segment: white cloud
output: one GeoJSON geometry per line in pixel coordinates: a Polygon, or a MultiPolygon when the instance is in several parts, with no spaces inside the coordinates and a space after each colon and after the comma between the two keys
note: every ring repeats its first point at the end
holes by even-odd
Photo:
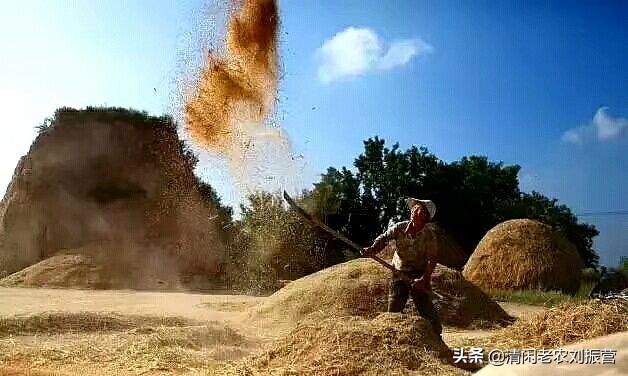
{"type": "Polygon", "coordinates": [[[589,139],[596,139],[600,141],[604,141],[621,138],[628,135],[628,119],[620,117],[612,117],[607,113],[608,107],[602,107],[597,110],[590,123],[586,125],[570,129],[564,132],[562,136],[562,140],[569,143],[580,144],[589,139]]]}
{"type": "Polygon", "coordinates": [[[604,140],[616,138],[626,135],[628,135],[628,118],[614,118],[607,114],[607,107],[602,107],[594,114],[593,123],[597,131],[597,136],[599,140],[604,140]]]}
{"type": "Polygon", "coordinates": [[[583,136],[585,132],[587,127],[580,127],[576,128],[573,128],[568,130],[564,132],[561,138],[564,142],[576,144],[582,144],[583,140],[583,136]]]}
{"type": "Polygon", "coordinates": [[[388,70],[408,63],[413,57],[433,53],[433,47],[421,39],[410,39],[395,41],[389,44],[384,43],[377,33],[367,28],[348,27],[323,43],[317,51],[317,55],[320,60],[318,71],[318,76],[321,82],[326,83],[345,77],[358,76],[377,70],[388,70]]]}

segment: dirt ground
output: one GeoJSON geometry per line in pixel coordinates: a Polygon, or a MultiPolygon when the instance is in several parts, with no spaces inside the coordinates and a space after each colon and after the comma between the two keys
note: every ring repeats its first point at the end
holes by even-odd
{"type": "Polygon", "coordinates": [[[264,298],[242,295],[230,295],[218,292],[214,294],[203,294],[179,292],[150,292],[126,290],[81,290],[59,289],[15,288],[0,288],[0,316],[4,316],[20,314],[30,314],[53,311],[76,312],[114,312],[131,315],[138,314],[145,315],[178,316],[193,320],[238,322],[238,313],[249,307],[258,303],[264,298]]]}
{"type": "MultiPolygon", "coordinates": [[[[0,288],[0,355],[0,375],[53,373],[63,375],[80,373],[88,375],[129,374],[211,374],[225,362],[246,356],[277,336],[270,328],[256,326],[247,316],[247,310],[266,298],[219,293],[209,294],[170,292],[105,291],[20,288],[0,288]],[[86,328],[84,321],[91,323],[86,328]]],[[[467,330],[444,328],[444,341],[451,347],[489,336],[491,330],[467,330]]],[[[543,310],[543,308],[513,303],[500,303],[509,314],[518,317],[543,310]]]]}

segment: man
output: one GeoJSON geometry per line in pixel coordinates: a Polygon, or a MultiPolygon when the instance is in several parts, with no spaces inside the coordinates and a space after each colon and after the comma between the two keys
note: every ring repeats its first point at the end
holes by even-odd
{"type": "Polygon", "coordinates": [[[389,291],[388,312],[402,312],[410,294],[419,313],[430,322],[435,333],[440,336],[442,329],[437,311],[432,303],[430,295],[431,285],[431,276],[436,264],[437,256],[431,247],[421,247],[418,238],[423,228],[435,216],[436,206],[432,201],[409,198],[407,202],[411,213],[410,220],[396,223],[376,239],[372,245],[363,249],[363,255],[370,256],[378,253],[390,242],[394,240],[397,248],[392,261],[394,267],[414,279],[411,283],[393,275],[389,291]]]}

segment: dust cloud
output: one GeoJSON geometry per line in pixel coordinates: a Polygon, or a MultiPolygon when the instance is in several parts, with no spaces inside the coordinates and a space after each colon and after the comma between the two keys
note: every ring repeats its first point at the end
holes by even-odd
{"type": "Polygon", "coordinates": [[[273,190],[297,184],[301,160],[294,157],[289,139],[286,134],[276,123],[276,107],[280,69],[279,64],[278,37],[280,22],[276,0],[244,0],[230,2],[229,16],[223,48],[209,53],[191,94],[184,101],[185,128],[194,141],[207,150],[226,160],[232,179],[242,195],[258,190],[273,190]]]}

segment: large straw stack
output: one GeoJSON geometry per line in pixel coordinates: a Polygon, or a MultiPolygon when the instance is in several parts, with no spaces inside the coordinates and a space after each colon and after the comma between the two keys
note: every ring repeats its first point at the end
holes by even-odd
{"type": "MultiPolygon", "coordinates": [[[[387,310],[388,288],[390,281],[390,272],[373,261],[366,259],[357,259],[328,268],[290,283],[257,306],[253,308],[251,314],[252,318],[263,321],[268,321],[272,324],[291,328],[299,322],[313,317],[328,318],[347,316],[357,316],[371,318],[387,310]]],[[[495,326],[511,322],[510,316],[497,304],[478,288],[464,279],[460,272],[439,265],[432,276],[432,287],[435,293],[434,302],[438,309],[443,325],[462,327],[495,326]]],[[[409,300],[407,312],[412,312],[412,304],[409,300]]]]}
{"type": "Polygon", "coordinates": [[[551,227],[536,221],[525,219],[505,221],[491,229],[481,240],[465,266],[463,272],[464,277],[486,291],[495,290],[522,290],[529,289],[558,290],[575,294],[579,287],[581,271],[583,263],[574,246],[560,234],[553,231],[551,227]]]}

